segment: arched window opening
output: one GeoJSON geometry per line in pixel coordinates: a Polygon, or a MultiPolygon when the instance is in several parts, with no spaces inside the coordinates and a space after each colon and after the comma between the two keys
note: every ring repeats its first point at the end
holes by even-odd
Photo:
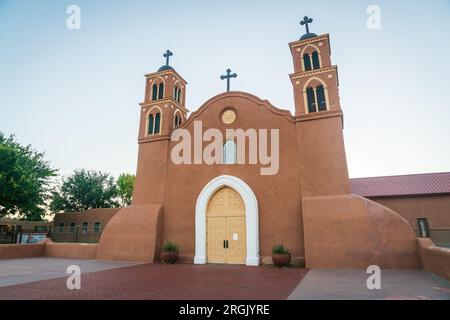
{"type": "Polygon", "coordinates": [[[311,113],[316,112],[316,105],[314,89],[312,87],[308,87],[306,90],[307,100],[308,108],[308,112],[311,113]]]}
{"type": "Polygon", "coordinates": [[[154,130],[153,131],[154,123],[154,118],[153,114],[150,114],[148,118],[148,134],[151,135],[152,135],[154,130]]]}
{"type": "Polygon", "coordinates": [[[225,142],[223,148],[223,164],[235,164],[236,162],[236,145],[234,141],[233,140],[229,140],[225,142]]]}
{"type": "Polygon", "coordinates": [[[176,128],[180,126],[181,126],[182,122],[182,117],[178,115],[176,115],[174,121],[174,128],[176,128]]]}
{"type": "Polygon", "coordinates": [[[308,113],[327,111],[326,88],[322,85],[318,85],[318,86],[314,88],[309,86],[306,90],[306,101],[308,108],[308,113]]]}
{"type": "Polygon", "coordinates": [[[157,100],[158,96],[158,85],[156,84],[155,83],[152,87],[152,100],[157,100]]]}
{"type": "Polygon", "coordinates": [[[303,57],[305,71],[308,71],[312,69],[311,63],[311,59],[309,54],[304,54],[303,57]]]}
{"type": "Polygon", "coordinates": [[[164,95],[164,83],[161,83],[159,86],[158,99],[163,99],[164,95]]]}
{"type": "Polygon", "coordinates": [[[322,84],[316,88],[316,92],[318,109],[320,111],[326,111],[327,109],[325,93],[325,90],[322,84]]]}
{"type": "Polygon", "coordinates": [[[181,103],[182,92],[181,89],[178,89],[178,93],[176,101],[179,103],[181,103]]]}
{"type": "Polygon", "coordinates": [[[312,54],[312,59],[313,69],[320,69],[320,64],[319,55],[317,51],[314,51],[312,54]]]}
{"type": "Polygon", "coordinates": [[[161,114],[159,113],[157,113],[155,117],[155,123],[154,130],[154,134],[156,134],[160,133],[161,118],[161,114]]]}
{"type": "Polygon", "coordinates": [[[178,86],[175,86],[173,95],[173,99],[176,101],[178,101],[178,86]]]}

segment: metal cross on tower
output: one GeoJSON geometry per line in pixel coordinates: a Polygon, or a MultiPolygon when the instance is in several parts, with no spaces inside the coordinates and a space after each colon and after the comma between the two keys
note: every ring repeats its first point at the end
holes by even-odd
{"type": "Polygon", "coordinates": [[[163,55],[164,58],[165,56],[166,60],[166,65],[169,66],[169,60],[170,56],[173,56],[173,53],[169,50],[167,50],[163,55]]]}
{"type": "Polygon", "coordinates": [[[228,75],[223,75],[219,78],[222,80],[227,79],[227,91],[230,91],[230,79],[232,78],[236,78],[237,76],[237,74],[235,73],[231,74],[231,70],[229,69],[226,70],[227,74],[228,75]]]}
{"type": "Polygon", "coordinates": [[[306,32],[307,34],[311,33],[309,31],[309,24],[313,22],[313,19],[306,16],[305,16],[301,22],[299,23],[303,26],[304,24],[306,27],[306,32]]]}

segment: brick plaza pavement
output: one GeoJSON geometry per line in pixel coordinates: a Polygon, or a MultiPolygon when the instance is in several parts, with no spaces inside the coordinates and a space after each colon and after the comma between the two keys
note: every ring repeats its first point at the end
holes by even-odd
{"type": "Polygon", "coordinates": [[[83,274],[81,278],[81,290],[67,290],[66,281],[68,276],[59,278],[10,286],[0,287],[0,299],[53,299],[57,300],[76,299],[157,299],[204,300],[227,299],[248,300],[286,299],[297,286],[307,273],[305,269],[295,268],[275,269],[263,266],[257,267],[251,267],[232,265],[199,265],[185,264],[174,265],[152,264],[139,265],[83,274]]]}

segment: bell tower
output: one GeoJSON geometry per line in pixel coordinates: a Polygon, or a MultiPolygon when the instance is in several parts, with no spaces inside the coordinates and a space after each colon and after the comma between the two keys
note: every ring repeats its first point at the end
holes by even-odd
{"type": "Polygon", "coordinates": [[[351,193],[346,160],[343,136],[343,115],[340,105],[338,87],[338,73],[337,66],[332,65],[329,34],[319,35],[310,32],[309,26],[314,20],[305,16],[300,24],[306,27],[306,32],[299,40],[289,44],[294,63],[294,73],[290,75],[294,93],[296,126],[302,179],[302,197],[333,195],[351,193]]]}
{"type": "Polygon", "coordinates": [[[146,140],[166,136],[170,136],[174,128],[178,127],[186,120],[188,111],[185,106],[186,88],[187,83],[175,70],[169,63],[170,57],[174,54],[168,49],[163,56],[167,62],[155,72],[145,75],[146,79],[144,102],[140,104],[142,110],[141,115],[141,129],[139,133],[139,140],[146,140]]]}
{"type": "Polygon", "coordinates": [[[186,87],[187,83],[175,70],[170,64],[170,59],[174,54],[168,49],[164,54],[165,64],[156,71],[145,75],[146,79],[144,102],[140,103],[140,120],[138,138],[139,148],[135,190],[133,200],[133,204],[163,203],[167,169],[169,156],[169,144],[173,130],[183,125],[187,118],[188,111],[185,106],[186,100],[186,87]]]}
{"type": "Polygon", "coordinates": [[[329,34],[319,36],[309,32],[309,24],[313,22],[312,18],[305,17],[300,23],[306,26],[307,33],[302,36],[299,41],[296,41],[289,44],[294,64],[294,73],[290,75],[291,81],[294,88],[294,94],[296,110],[296,116],[316,113],[330,111],[339,113],[341,111],[339,99],[338,86],[338,75],[337,66],[331,64],[331,54],[329,34]]]}

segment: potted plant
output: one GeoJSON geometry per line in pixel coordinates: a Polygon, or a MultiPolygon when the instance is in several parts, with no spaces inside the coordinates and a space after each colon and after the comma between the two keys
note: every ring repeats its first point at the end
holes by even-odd
{"type": "Polygon", "coordinates": [[[284,248],[285,247],[281,244],[277,245],[273,248],[273,250],[272,259],[275,266],[280,267],[284,267],[290,264],[291,259],[291,255],[288,250],[284,248]]]}
{"type": "Polygon", "coordinates": [[[166,241],[163,246],[161,254],[161,258],[164,263],[170,264],[174,264],[177,262],[178,258],[178,245],[170,241],[166,241]]]}

